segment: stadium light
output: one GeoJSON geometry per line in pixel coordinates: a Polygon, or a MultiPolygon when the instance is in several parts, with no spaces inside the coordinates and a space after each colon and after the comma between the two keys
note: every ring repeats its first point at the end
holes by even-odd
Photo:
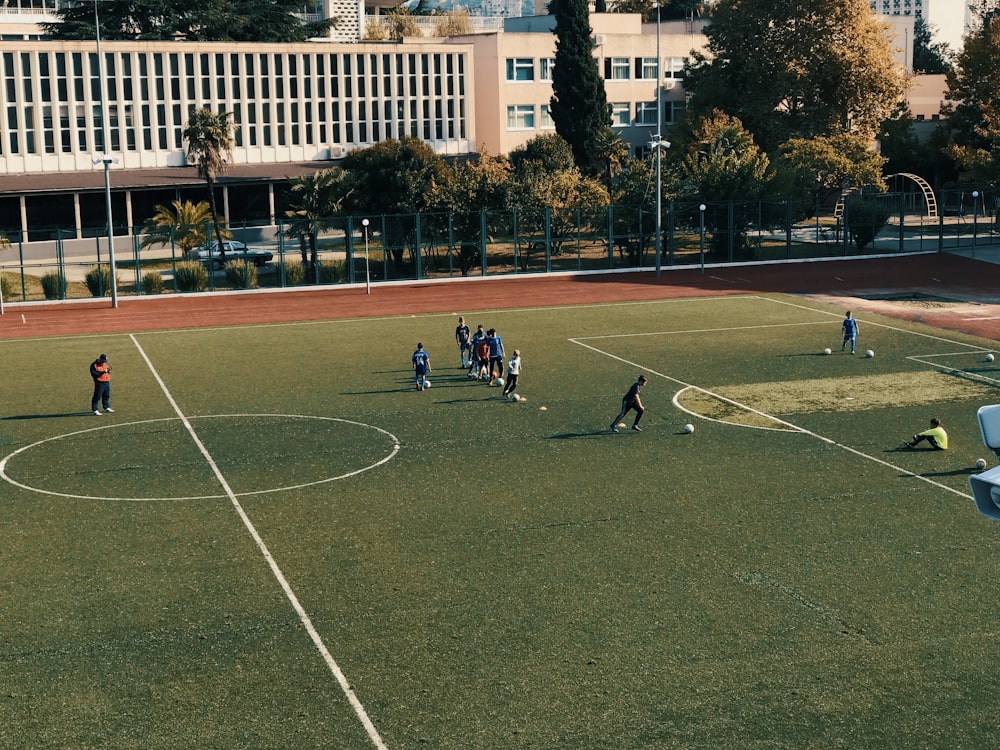
{"type": "Polygon", "coordinates": [[[362,220],[362,224],[364,233],[366,270],[366,294],[370,294],[370,277],[369,254],[369,219],[366,218],[362,220]]]}
{"type": "Polygon", "coordinates": [[[112,209],[110,182],[110,164],[116,161],[108,156],[109,140],[108,117],[104,90],[106,85],[99,24],[98,0],[94,0],[95,36],[98,61],[99,89],[99,103],[102,125],[102,155],[100,159],[94,159],[94,163],[103,163],[106,206],[107,228],[111,293],[111,302],[113,309],[118,307],[117,296],[116,271],[114,248],[112,209]]]}

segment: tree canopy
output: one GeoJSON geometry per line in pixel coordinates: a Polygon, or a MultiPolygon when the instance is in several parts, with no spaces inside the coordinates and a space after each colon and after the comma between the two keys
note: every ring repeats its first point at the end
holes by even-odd
{"type": "MultiPolygon", "coordinates": [[[[295,42],[326,35],[337,23],[335,18],[306,23],[294,14],[302,11],[302,2],[290,0],[100,0],[98,10],[101,38],[108,40],[169,40],[179,36],[192,41],[295,42]]],[[[40,24],[47,35],[58,40],[93,40],[95,35],[95,6],[93,0],[71,0],[60,4],[55,13],[59,20],[40,24]]]]}
{"type": "Polygon", "coordinates": [[[706,28],[707,52],[697,52],[687,72],[685,87],[691,94],[688,109],[695,116],[704,116],[716,108],[738,118],[765,151],[770,152],[790,138],[851,133],[872,139],[882,121],[889,116],[904,93],[904,72],[895,61],[882,25],[875,19],[866,0],[815,0],[807,4],[794,0],[721,0],[713,11],[712,22],[706,28]]]}
{"type": "Polygon", "coordinates": [[[603,129],[612,125],[604,84],[593,52],[587,0],[552,0],[549,4],[549,11],[555,18],[556,51],[552,80],[553,93],[550,102],[550,112],[557,132],[570,146],[576,164],[585,175],[598,175],[604,168],[596,152],[595,145],[603,129]]]}
{"type": "Polygon", "coordinates": [[[989,20],[978,33],[971,33],[966,37],[964,47],[946,78],[948,86],[945,97],[955,103],[943,105],[942,112],[946,116],[950,139],[948,152],[958,164],[965,179],[991,185],[1000,184],[1000,14],[989,20]]]}

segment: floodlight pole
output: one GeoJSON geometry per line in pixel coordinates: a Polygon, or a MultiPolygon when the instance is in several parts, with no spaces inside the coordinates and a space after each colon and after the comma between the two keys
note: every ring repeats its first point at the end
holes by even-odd
{"type": "Polygon", "coordinates": [[[973,233],[972,257],[975,258],[975,254],[977,241],[978,205],[978,199],[980,194],[978,190],[974,190],[972,194],[974,202],[973,233]]]}
{"type": "Polygon", "coordinates": [[[364,233],[365,247],[366,275],[366,294],[370,294],[370,276],[369,253],[369,219],[366,218],[362,220],[362,224],[364,233]]]}
{"type": "Polygon", "coordinates": [[[705,270],[704,251],[705,225],[705,216],[706,204],[703,203],[699,205],[700,219],[700,260],[701,272],[703,275],[705,270]]]}
{"type": "Polygon", "coordinates": [[[101,44],[98,9],[98,0],[94,0],[95,33],[98,62],[99,88],[99,102],[102,124],[102,159],[103,164],[106,207],[111,300],[112,307],[116,309],[118,305],[117,298],[116,270],[115,262],[111,195],[110,182],[110,166],[113,160],[109,157],[109,139],[108,116],[104,91],[105,85],[104,62],[101,50],[101,44]]]}
{"type": "Polygon", "coordinates": [[[663,116],[662,96],[663,78],[660,29],[661,25],[661,2],[658,0],[656,7],[656,43],[657,105],[655,145],[655,172],[656,194],[655,239],[655,269],[657,278],[661,275],[662,251],[662,201],[661,178],[661,135],[663,116]]]}

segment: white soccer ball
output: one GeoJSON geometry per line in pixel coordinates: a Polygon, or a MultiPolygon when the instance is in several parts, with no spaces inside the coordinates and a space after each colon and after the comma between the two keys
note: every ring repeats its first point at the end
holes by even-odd
{"type": "Polygon", "coordinates": [[[499,377],[495,379],[494,384],[499,387],[503,387],[504,385],[504,381],[503,379],[499,377]]]}
{"type": "Polygon", "coordinates": [[[509,395],[509,399],[513,402],[519,402],[520,398],[516,393],[512,393],[510,394],[509,395]]]}
{"type": "Polygon", "coordinates": [[[868,358],[872,358],[876,355],[875,354],[873,350],[870,349],[865,352],[865,357],[868,358]]]}
{"type": "Polygon", "coordinates": [[[986,469],[987,463],[984,459],[981,458],[976,460],[976,468],[980,470],[986,469]]]}
{"type": "Polygon", "coordinates": [[[689,423],[685,424],[683,429],[685,434],[691,434],[693,433],[695,429],[693,424],[689,423]]]}
{"type": "Polygon", "coordinates": [[[823,354],[825,355],[829,355],[833,352],[832,351],[830,348],[826,348],[823,350],[823,354]]]}
{"type": "Polygon", "coordinates": [[[431,387],[431,383],[426,377],[423,381],[422,386],[426,389],[431,387]]]}
{"type": "Polygon", "coordinates": [[[993,362],[995,358],[993,353],[989,353],[985,355],[984,360],[987,362],[993,362]]]}

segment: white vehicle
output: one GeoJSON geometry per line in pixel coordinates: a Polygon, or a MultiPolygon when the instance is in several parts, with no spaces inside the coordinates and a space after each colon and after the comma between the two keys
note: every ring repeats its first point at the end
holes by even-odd
{"type": "Polygon", "coordinates": [[[192,259],[205,263],[215,270],[221,270],[229,260],[248,260],[258,267],[262,267],[273,259],[273,252],[251,248],[239,241],[227,240],[222,243],[223,252],[219,253],[217,241],[192,251],[191,255],[192,259]]]}

